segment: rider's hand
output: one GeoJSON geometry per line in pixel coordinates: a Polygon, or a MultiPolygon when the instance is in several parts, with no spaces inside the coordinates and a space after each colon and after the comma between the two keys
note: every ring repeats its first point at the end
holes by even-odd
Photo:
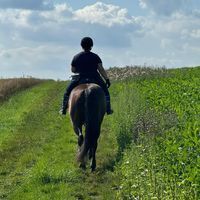
{"type": "Polygon", "coordinates": [[[107,88],[109,88],[111,84],[109,79],[106,79],[106,84],[107,88]]]}

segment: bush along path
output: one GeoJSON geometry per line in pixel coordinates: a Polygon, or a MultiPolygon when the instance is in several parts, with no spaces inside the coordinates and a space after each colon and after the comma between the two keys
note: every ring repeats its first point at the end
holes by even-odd
{"type": "Polygon", "coordinates": [[[115,136],[111,133],[110,128],[111,118],[105,117],[97,153],[97,169],[94,174],[90,172],[89,168],[84,172],[77,166],[76,159],[77,139],[71,127],[69,116],[65,117],[59,116],[58,112],[66,82],[57,82],[49,81],[33,88],[19,93],[10,98],[10,100],[1,105],[0,116],[0,125],[1,130],[0,139],[0,199],[17,199],[21,200],[26,199],[67,199],[114,199],[116,190],[117,180],[112,173],[116,155],[117,149],[115,136]]]}

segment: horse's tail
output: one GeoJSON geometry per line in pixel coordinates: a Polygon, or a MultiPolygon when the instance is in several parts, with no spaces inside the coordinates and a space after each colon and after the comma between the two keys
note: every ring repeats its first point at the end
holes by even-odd
{"type": "Polygon", "coordinates": [[[83,145],[79,153],[78,158],[79,161],[83,161],[89,150],[93,148],[93,147],[97,142],[98,138],[100,134],[100,129],[102,120],[105,113],[105,96],[103,90],[98,86],[94,86],[96,87],[89,88],[85,90],[85,137],[83,145]]]}

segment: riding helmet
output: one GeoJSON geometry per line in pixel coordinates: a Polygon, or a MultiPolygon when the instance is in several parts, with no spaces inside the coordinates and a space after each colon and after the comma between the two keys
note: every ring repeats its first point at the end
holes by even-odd
{"type": "Polygon", "coordinates": [[[93,45],[93,40],[89,37],[84,37],[81,41],[81,45],[83,49],[90,49],[93,45]]]}

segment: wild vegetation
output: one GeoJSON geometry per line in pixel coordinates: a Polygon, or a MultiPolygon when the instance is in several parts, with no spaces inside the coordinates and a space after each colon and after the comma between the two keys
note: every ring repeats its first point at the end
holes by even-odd
{"type": "Polygon", "coordinates": [[[128,66],[120,68],[118,67],[113,67],[108,69],[107,72],[108,75],[110,79],[118,81],[120,80],[124,80],[137,77],[143,77],[143,78],[147,76],[158,75],[160,76],[165,75],[169,72],[168,71],[165,67],[166,66],[161,67],[151,66],[152,67],[146,66],[128,66]]]}
{"type": "Polygon", "coordinates": [[[128,67],[124,69],[117,68],[109,69],[110,76],[113,78],[110,90],[114,112],[113,116],[106,116],[103,124],[97,152],[97,170],[92,174],[88,168],[85,172],[78,168],[75,157],[76,157],[77,140],[70,124],[69,117],[64,118],[58,115],[59,108],[66,85],[66,82],[47,81],[27,90],[21,91],[9,97],[9,101],[4,101],[0,106],[0,199],[10,199],[14,200],[33,199],[120,199],[194,199],[200,199],[200,140],[200,90],[200,67],[168,70],[164,68],[158,69],[145,68],[141,69],[128,67]],[[126,70],[126,76],[122,73],[126,70]]]}
{"type": "Polygon", "coordinates": [[[4,100],[14,93],[21,90],[28,88],[42,82],[42,80],[41,79],[31,78],[13,78],[11,79],[0,79],[0,101],[4,100]]]}
{"type": "Polygon", "coordinates": [[[114,122],[116,126],[115,130],[117,134],[118,143],[122,150],[129,145],[123,153],[123,158],[115,171],[121,179],[117,199],[199,199],[200,197],[200,131],[200,67],[196,68],[169,70],[167,76],[153,76],[137,79],[132,79],[122,82],[116,84],[114,90],[120,92],[118,95],[118,109],[116,110],[114,122]],[[134,142],[130,143],[131,139],[134,142]]]}

